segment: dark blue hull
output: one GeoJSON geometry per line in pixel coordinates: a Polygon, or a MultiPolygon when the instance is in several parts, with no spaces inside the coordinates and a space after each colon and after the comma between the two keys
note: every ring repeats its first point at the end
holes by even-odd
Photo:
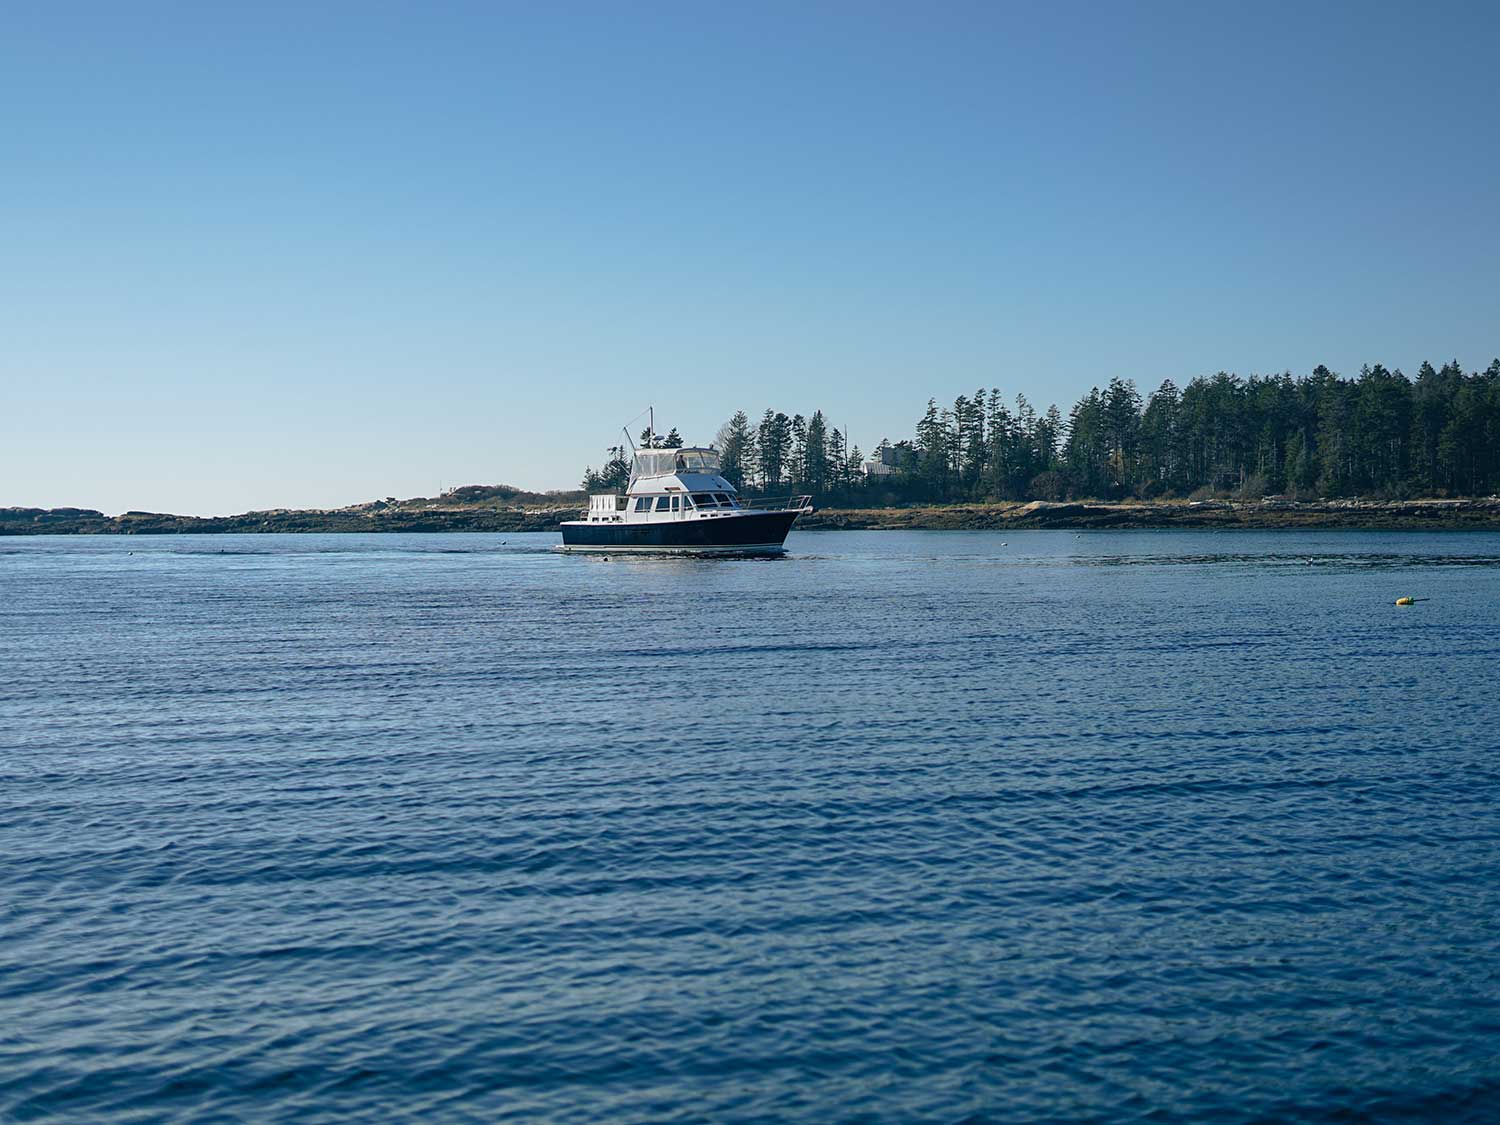
{"type": "Polygon", "coordinates": [[[561,525],[564,549],[595,552],[638,551],[743,554],[771,554],[783,552],[785,538],[799,512],[787,511],[727,515],[714,518],[646,523],[565,523],[561,525]]]}

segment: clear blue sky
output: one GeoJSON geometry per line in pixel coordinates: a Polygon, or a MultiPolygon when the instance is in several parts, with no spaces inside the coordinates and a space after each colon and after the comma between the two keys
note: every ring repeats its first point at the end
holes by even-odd
{"type": "Polygon", "coordinates": [[[0,503],[217,513],[257,507],[334,505],[479,481],[567,488],[648,402],[690,440],[707,441],[733,409],[824,410],[863,446],[908,434],[924,403],[991,385],[1063,406],[1115,374],[1152,387],[1223,369],[1250,373],[1457,358],[1473,369],[1500,353],[1500,6],[1489,4],[526,3],[11,3],[0,12],[0,503]]]}

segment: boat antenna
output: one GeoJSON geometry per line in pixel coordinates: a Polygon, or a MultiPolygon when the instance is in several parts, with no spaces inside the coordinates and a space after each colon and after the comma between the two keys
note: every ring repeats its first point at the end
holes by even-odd
{"type": "Polygon", "coordinates": [[[654,407],[650,407],[635,416],[622,428],[633,455],[637,450],[629,427],[640,418],[641,414],[649,414],[647,434],[647,448],[654,448],[654,407]]]}

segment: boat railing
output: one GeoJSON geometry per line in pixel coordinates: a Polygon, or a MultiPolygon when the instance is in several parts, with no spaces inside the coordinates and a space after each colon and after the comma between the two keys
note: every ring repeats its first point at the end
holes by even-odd
{"type": "Polygon", "coordinates": [[[769,498],[736,498],[740,508],[774,512],[787,511],[809,512],[813,510],[810,495],[769,498]]]}
{"type": "MultiPolygon", "coordinates": [[[[811,495],[748,498],[736,495],[732,505],[697,505],[696,510],[701,513],[727,512],[733,510],[748,510],[772,512],[796,511],[808,514],[814,510],[811,495]]],[[[583,519],[591,517],[621,519],[631,511],[632,496],[618,498],[618,507],[610,509],[604,497],[591,497],[590,508],[581,510],[573,509],[583,519]]],[[[669,513],[674,517],[683,513],[675,512],[669,513]]],[[[653,513],[660,516],[666,513],[653,513]]]]}

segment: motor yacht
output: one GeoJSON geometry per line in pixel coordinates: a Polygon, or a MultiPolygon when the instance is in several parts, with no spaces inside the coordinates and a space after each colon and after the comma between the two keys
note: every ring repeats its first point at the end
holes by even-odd
{"type": "Polygon", "coordinates": [[[770,555],[784,553],[784,540],[798,516],[812,511],[811,496],[745,500],[722,474],[719,454],[712,446],[634,449],[627,495],[591,494],[587,511],[581,518],[561,523],[564,552],[625,553],[647,552],[734,555],[770,555]]]}

